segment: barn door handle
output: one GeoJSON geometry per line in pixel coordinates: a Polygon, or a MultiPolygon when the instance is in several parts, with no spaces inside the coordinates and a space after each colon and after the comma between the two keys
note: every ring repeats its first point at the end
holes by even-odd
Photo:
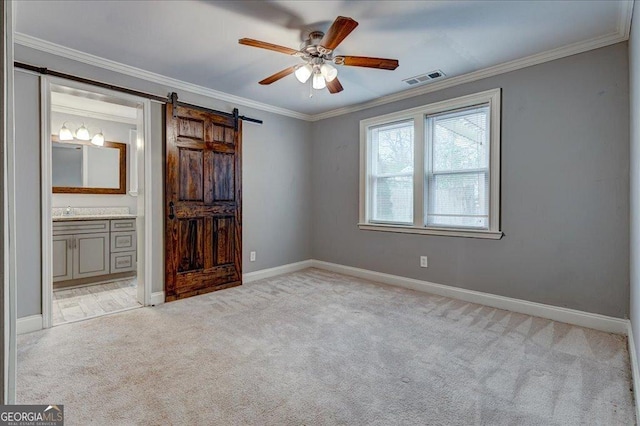
{"type": "Polygon", "coordinates": [[[174,203],[172,200],[169,204],[169,216],[168,216],[170,220],[173,220],[175,218],[174,207],[174,203]]]}

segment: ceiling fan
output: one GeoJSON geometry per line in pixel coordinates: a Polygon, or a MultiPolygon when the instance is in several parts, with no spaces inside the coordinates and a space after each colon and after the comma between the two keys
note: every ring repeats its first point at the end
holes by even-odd
{"type": "Polygon", "coordinates": [[[325,35],[322,31],[312,31],[298,50],[253,39],[247,38],[240,39],[239,44],[266,49],[302,58],[303,63],[282,70],[262,80],[258,84],[265,85],[271,84],[292,73],[300,82],[305,83],[311,78],[311,86],[315,89],[320,90],[326,87],[332,94],[341,92],[343,88],[337,77],[337,69],[330,64],[374,68],[388,70],[395,70],[400,63],[395,59],[375,58],[371,57],[334,55],[334,49],[359,25],[353,18],[338,16],[325,35]]]}

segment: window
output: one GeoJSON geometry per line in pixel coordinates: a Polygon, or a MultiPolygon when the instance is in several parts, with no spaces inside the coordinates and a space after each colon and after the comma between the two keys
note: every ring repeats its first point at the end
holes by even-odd
{"type": "Polygon", "coordinates": [[[360,229],[499,239],[502,235],[499,229],[500,171],[500,89],[493,90],[361,121],[361,162],[360,229]]]}
{"type": "Polygon", "coordinates": [[[440,226],[488,229],[488,189],[489,173],[488,150],[489,110],[488,104],[475,107],[426,116],[427,142],[428,153],[426,157],[427,185],[425,200],[426,222],[427,226],[440,226]]]}
{"type": "Polygon", "coordinates": [[[413,191],[414,155],[413,121],[408,121],[375,127],[371,129],[373,156],[371,175],[370,196],[373,201],[372,221],[394,223],[413,223],[413,191]]]}

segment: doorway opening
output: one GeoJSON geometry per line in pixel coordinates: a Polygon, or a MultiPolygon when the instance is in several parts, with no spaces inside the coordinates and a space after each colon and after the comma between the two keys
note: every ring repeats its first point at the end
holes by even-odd
{"type": "Polygon", "coordinates": [[[144,192],[145,172],[150,154],[149,133],[149,103],[146,99],[62,79],[43,76],[41,88],[42,105],[42,199],[43,257],[42,308],[44,328],[150,305],[151,291],[147,271],[148,266],[145,240],[150,219],[145,213],[151,197],[144,192]]]}

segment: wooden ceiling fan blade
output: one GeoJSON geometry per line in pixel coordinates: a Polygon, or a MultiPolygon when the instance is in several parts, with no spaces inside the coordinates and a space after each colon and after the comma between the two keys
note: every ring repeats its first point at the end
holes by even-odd
{"type": "Polygon", "coordinates": [[[343,88],[337,77],[330,81],[326,81],[326,85],[330,93],[333,94],[343,91],[343,88]]]}
{"type": "Polygon", "coordinates": [[[268,85],[273,83],[287,76],[295,71],[296,67],[292,66],[276,73],[266,78],[259,82],[259,84],[264,85],[268,85]]]}
{"type": "Polygon", "coordinates": [[[258,40],[247,38],[243,38],[238,40],[239,44],[270,50],[290,55],[294,55],[300,53],[297,50],[290,48],[258,40]]]}
{"type": "Polygon", "coordinates": [[[338,16],[322,39],[320,45],[329,50],[333,50],[358,26],[358,22],[348,17],[338,16]]]}
{"type": "Polygon", "coordinates": [[[352,56],[338,56],[334,58],[334,62],[339,65],[365,67],[389,70],[395,70],[399,65],[399,61],[395,59],[379,58],[368,57],[352,56]]]}

